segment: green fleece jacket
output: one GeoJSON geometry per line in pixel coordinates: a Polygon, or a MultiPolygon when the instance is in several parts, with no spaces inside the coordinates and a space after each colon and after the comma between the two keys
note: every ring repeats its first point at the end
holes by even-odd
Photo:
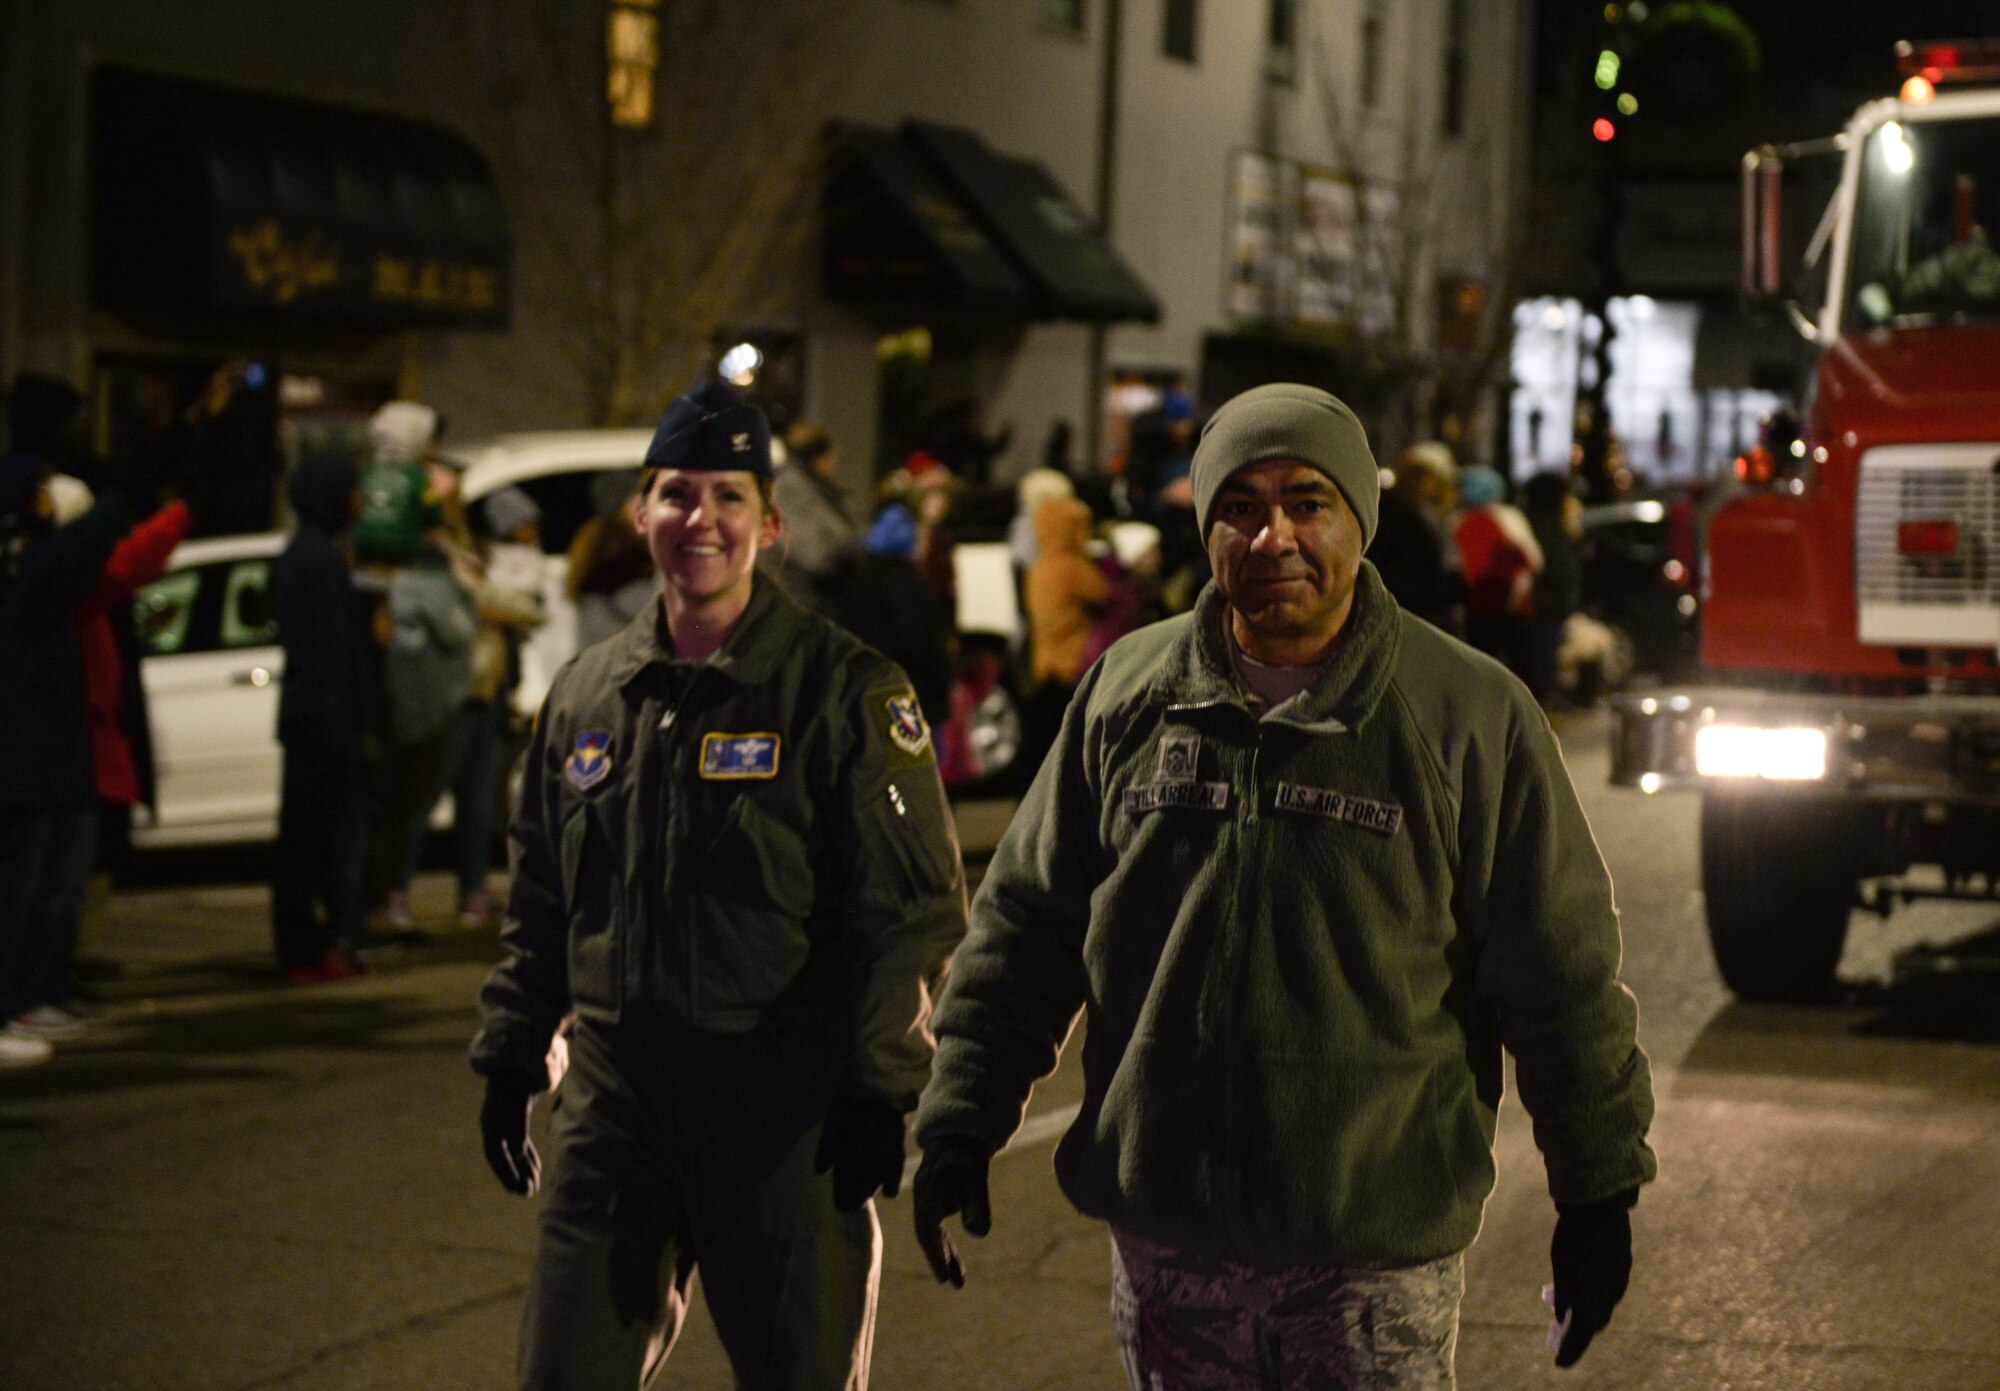
{"type": "Polygon", "coordinates": [[[1258,719],[1233,681],[1223,633],[1224,601],[1211,585],[1190,614],[1140,630],[1115,645],[1081,682],[1057,741],[996,853],[937,1014],[938,1056],[916,1120],[920,1143],[962,1134],[999,1146],[1019,1126],[1033,1082],[1049,1073],[1080,1009],[1087,1019],[1082,1110],[1055,1154],[1059,1182],[1080,1211],[1154,1240],[1255,1265],[1430,1261],[1470,1245],[1494,1180],[1492,1145],[1508,1050],[1558,1204],[1600,1200],[1652,1179],[1650,1069],[1636,1042],[1636,1003],[1617,978],[1621,941],[1608,876],[1545,719],[1523,687],[1497,664],[1400,611],[1365,561],[1349,626],[1320,681],[1258,719]]]}

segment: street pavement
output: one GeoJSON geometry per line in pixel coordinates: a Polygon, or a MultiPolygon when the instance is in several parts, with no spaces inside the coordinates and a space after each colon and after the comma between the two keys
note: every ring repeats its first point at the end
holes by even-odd
{"type": "MultiPolygon", "coordinates": [[[[494,934],[451,931],[449,888],[439,875],[420,880],[417,908],[438,939],[354,982],[286,988],[269,971],[262,854],[238,852],[171,862],[113,901],[97,949],[125,964],[89,1034],[40,1068],[0,1076],[0,1388],[32,1390],[507,1387],[533,1235],[532,1206],[501,1191],[482,1163],[476,1125],[479,1089],[464,1063],[477,984],[497,951],[494,934]]],[[[1656,1072],[1661,1177],[1636,1209],[1633,1287],[1612,1325],[1573,1372],[1554,1372],[1543,1344],[1550,1209],[1525,1115],[1510,1099],[1499,1132],[1500,1180],[1470,1259],[1458,1364],[1463,1388],[1979,1388],[2000,1386],[2000,1181],[2000,987],[1990,909],[1930,904],[1882,926],[1857,915],[1840,1008],[1792,1010],[1737,1005],[1716,981],[1702,936],[1693,800],[1608,790],[1600,714],[1562,722],[1568,758],[1618,886],[1632,983],[1656,1072]],[[1922,941],[1957,943],[1947,955],[1912,954],[1922,941]]],[[[934,1286],[910,1235],[907,1195],[881,1205],[886,1249],[873,1385],[879,1388],[1109,1388],[1123,1385],[1109,1332],[1107,1239],[1055,1190],[1048,1155],[1081,1091],[1074,1046],[1036,1094],[1022,1138],[994,1162],[992,1237],[965,1243],[970,1285],[959,1293],[934,1286]]],[[[661,1385],[725,1389],[728,1368],[699,1303],[661,1385]]],[[[992,846],[1011,808],[982,803],[961,809],[961,833],[975,862],[992,846]]]]}

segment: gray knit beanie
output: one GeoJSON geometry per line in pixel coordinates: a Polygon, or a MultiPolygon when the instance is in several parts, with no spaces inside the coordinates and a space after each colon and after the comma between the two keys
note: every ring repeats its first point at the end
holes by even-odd
{"type": "Polygon", "coordinates": [[[1211,506],[1222,484],[1236,471],[1248,465],[1275,460],[1295,460],[1323,472],[1338,488],[1359,520],[1364,550],[1371,542],[1376,529],[1380,486],[1378,468],[1361,423],[1349,407],[1325,391],[1300,384],[1278,383],[1255,387],[1227,401],[1208,419],[1193,458],[1190,478],[1197,516],[1204,538],[1208,533],[1211,506]]]}

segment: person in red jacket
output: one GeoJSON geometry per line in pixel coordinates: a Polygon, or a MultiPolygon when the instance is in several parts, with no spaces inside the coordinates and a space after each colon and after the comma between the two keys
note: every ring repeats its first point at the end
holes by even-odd
{"type": "MultiPolygon", "coordinates": [[[[138,760],[129,735],[126,706],[127,670],[117,637],[114,615],[163,574],[170,555],[191,530],[192,516],[184,502],[175,499],[160,508],[117,542],[92,592],[76,604],[72,613],[82,660],[87,725],[100,827],[94,855],[99,869],[108,865],[128,839],[131,808],[146,797],[138,760]]],[[[44,1011],[50,1034],[58,1036],[72,1032],[82,1024],[72,1008],[58,1005],[44,1011]]],[[[73,963],[82,928],[80,911],[63,924],[65,971],[73,963]]],[[[71,481],[67,491],[81,495],[58,509],[58,523],[69,521],[68,509],[87,510],[92,500],[84,485],[71,481]]]]}

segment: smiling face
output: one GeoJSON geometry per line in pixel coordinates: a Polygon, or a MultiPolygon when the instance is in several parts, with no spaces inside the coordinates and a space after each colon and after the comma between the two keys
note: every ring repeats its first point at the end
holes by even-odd
{"type": "Polygon", "coordinates": [[[1351,609],[1363,547],[1361,527],[1347,501],[1326,475],[1306,464],[1281,459],[1248,466],[1232,474],[1220,487],[1209,513],[1208,553],[1217,584],[1234,612],[1234,631],[1239,645],[1250,657],[1282,664],[1304,664],[1317,660],[1343,628],[1351,609]]]}
{"type": "Polygon", "coordinates": [[[746,471],[689,471],[666,469],[653,474],[633,504],[634,523],[670,596],[702,607],[749,599],[757,553],[777,539],[781,520],[760,489],[758,477],[746,471]]]}

